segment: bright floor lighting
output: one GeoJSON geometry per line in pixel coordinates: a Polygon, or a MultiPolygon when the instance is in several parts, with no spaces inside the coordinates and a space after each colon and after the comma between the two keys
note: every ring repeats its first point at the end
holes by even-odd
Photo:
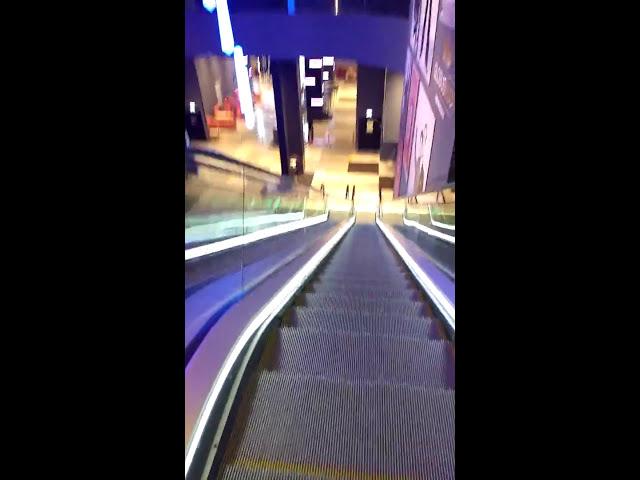
{"type": "Polygon", "coordinates": [[[413,274],[416,279],[432,300],[455,333],[455,307],[445,295],[425,273],[420,267],[411,257],[406,250],[391,233],[386,225],[376,216],[376,223],[391,244],[413,274]]]}
{"type": "Polygon", "coordinates": [[[352,216],[333,236],[330,240],[319,249],[313,256],[272,298],[251,320],[234,345],[216,378],[207,398],[204,406],[197,420],[195,429],[188,448],[185,460],[185,478],[187,475],[210,415],[217,401],[223,386],[232,368],[236,363],[241,353],[256,331],[267,322],[271,321],[285,306],[307,280],[354,223],[356,217],[352,216]]]}
{"type": "Polygon", "coordinates": [[[264,116],[263,112],[261,108],[256,108],[255,112],[255,116],[257,129],[258,138],[262,141],[266,141],[266,132],[264,120],[264,116]]]}

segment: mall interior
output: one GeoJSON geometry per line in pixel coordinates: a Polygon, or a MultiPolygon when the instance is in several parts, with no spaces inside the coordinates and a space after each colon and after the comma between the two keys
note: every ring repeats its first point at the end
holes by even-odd
{"type": "Polygon", "coordinates": [[[409,478],[453,479],[455,470],[455,0],[185,0],[185,479],[409,478]]]}

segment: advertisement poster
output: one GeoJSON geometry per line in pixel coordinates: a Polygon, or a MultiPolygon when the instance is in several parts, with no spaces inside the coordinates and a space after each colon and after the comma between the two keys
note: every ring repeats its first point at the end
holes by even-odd
{"type": "Polygon", "coordinates": [[[438,17],[438,33],[435,40],[431,78],[427,90],[427,94],[435,108],[437,119],[436,133],[432,153],[433,160],[427,175],[426,187],[430,190],[440,189],[447,184],[455,139],[455,13],[454,8],[456,0],[441,0],[442,7],[438,17]]]}
{"type": "Polygon", "coordinates": [[[420,85],[414,124],[413,141],[413,147],[411,157],[414,161],[410,162],[410,170],[408,182],[408,190],[416,192],[420,192],[425,191],[426,187],[432,148],[436,119],[425,90],[421,82],[420,85]]]}
{"type": "MultiPolygon", "coordinates": [[[[406,131],[408,95],[403,95],[402,99],[399,131],[403,135],[399,139],[396,157],[397,162],[396,167],[396,173],[394,181],[394,190],[397,196],[403,185],[402,191],[406,191],[406,177],[408,170],[401,166],[400,163],[404,157],[404,135],[406,131]],[[400,177],[404,174],[405,178],[400,177]]],[[[405,72],[403,88],[403,92],[409,92],[411,83],[411,70],[412,58],[409,50],[407,53],[405,65],[405,72]]]]}
{"type": "Polygon", "coordinates": [[[418,104],[418,97],[419,89],[421,85],[420,76],[415,65],[412,62],[407,76],[409,85],[405,85],[403,104],[403,115],[401,128],[402,136],[398,149],[396,160],[397,165],[396,169],[400,168],[400,175],[396,175],[396,183],[398,183],[398,187],[403,193],[400,195],[407,195],[411,193],[408,189],[409,181],[409,177],[411,170],[413,147],[413,137],[416,112],[418,104]]]}
{"type": "Polygon", "coordinates": [[[396,197],[412,196],[420,193],[439,190],[447,183],[455,138],[455,0],[414,0],[410,25],[410,44],[405,71],[405,83],[400,130],[400,140],[396,160],[396,178],[393,191],[396,197]]]}

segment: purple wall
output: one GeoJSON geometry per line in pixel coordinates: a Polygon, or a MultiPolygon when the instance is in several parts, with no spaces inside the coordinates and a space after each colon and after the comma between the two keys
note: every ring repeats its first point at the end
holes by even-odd
{"type": "MultiPolygon", "coordinates": [[[[245,54],[258,55],[270,55],[276,58],[294,58],[299,55],[314,56],[328,55],[348,59],[352,59],[361,64],[386,68],[398,72],[403,72],[406,55],[409,29],[408,20],[400,18],[366,15],[338,15],[309,14],[292,16],[276,13],[240,13],[231,17],[234,33],[235,43],[243,46],[245,54]]],[[[189,57],[210,53],[221,55],[216,16],[188,10],[185,14],[186,39],[185,55],[189,57]]]]}

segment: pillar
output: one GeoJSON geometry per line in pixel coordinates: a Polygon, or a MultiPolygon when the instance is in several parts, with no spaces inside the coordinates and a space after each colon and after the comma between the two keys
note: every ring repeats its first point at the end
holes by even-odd
{"type": "Polygon", "coordinates": [[[282,175],[297,174],[304,174],[304,142],[300,98],[302,93],[299,78],[299,64],[298,59],[290,60],[281,60],[271,59],[270,66],[272,78],[277,126],[277,135],[280,153],[282,175]],[[290,169],[290,161],[293,158],[297,159],[295,169],[290,169]]]}
{"type": "Polygon", "coordinates": [[[204,140],[208,139],[208,130],[206,122],[205,111],[202,98],[195,65],[193,58],[185,58],[185,128],[191,140],[201,139],[204,140]],[[195,103],[195,112],[192,112],[192,102],[195,103]]]}
{"type": "Polygon", "coordinates": [[[385,69],[381,68],[358,65],[357,84],[356,116],[357,126],[356,145],[358,150],[380,150],[381,140],[384,96],[385,88],[385,69]],[[371,114],[370,118],[367,118],[367,110],[370,110],[371,114]]]}

